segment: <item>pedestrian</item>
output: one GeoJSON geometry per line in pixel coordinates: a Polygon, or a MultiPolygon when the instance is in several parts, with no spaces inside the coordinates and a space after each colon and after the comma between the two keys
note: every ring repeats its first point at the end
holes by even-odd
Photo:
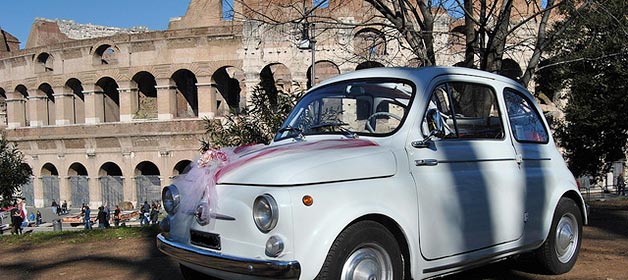
{"type": "Polygon", "coordinates": [[[144,203],[141,208],[141,216],[140,225],[148,225],[149,223],[149,219],[150,207],[146,200],[144,203]]]}
{"type": "Polygon", "coordinates": [[[107,215],[103,206],[101,206],[97,209],[100,211],[98,211],[96,220],[98,220],[98,228],[106,228],[107,220],[107,215]]]}
{"type": "Polygon", "coordinates": [[[37,210],[36,215],[36,225],[37,227],[42,224],[43,224],[43,221],[42,216],[39,210],[37,210]]]}
{"type": "Polygon", "coordinates": [[[153,205],[150,212],[150,218],[151,224],[157,224],[158,216],[159,216],[159,212],[157,204],[153,204],[153,205]]]}
{"type": "Polygon", "coordinates": [[[68,214],[68,207],[67,202],[65,199],[62,204],[62,213],[64,214],[68,214]]]}
{"type": "Polygon", "coordinates": [[[625,195],[625,182],[622,175],[620,174],[617,178],[617,195],[625,195]]]}
{"type": "Polygon", "coordinates": [[[88,205],[84,205],[84,215],[85,229],[87,230],[92,229],[90,218],[91,211],[88,205]]]}
{"type": "Polygon", "coordinates": [[[104,209],[106,215],[105,226],[107,228],[111,227],[110,226],[110,222],[111,218],[110,213],[110,209],[108,205],[109,204],[107,204],[104,209]]]}
{"type": "Polygon", "coordinates": [[[54,214],[60,215],[60,213],[58,213],[58,204],[55,199],[53,199],[51,204],[52,210],[54,214]]]}
{"type": "Polygon", "coordinates": [[[18,235],[22,234],[22,230],[21,225],[23,220],[20,214],[19,207],[18,209],[17,204],[16,202],[16,207],[11,210],[11,218],[12,230],[12,234],[14,234],[18,235]]]}
{"type": "Polygon", "coordinates": [[[120,217],[120,213],[121,213],[120,209],[118,205],[116,205],[116,207],[114,211],[114,224],[116,228],[119,227],[120,217]]]}
{"type": "Polygon", "coordinates": [[[26,203],[25,198],[21,197],[18,197],[17,200],[18,204],[19,212],[22,219],[21,228],[20,226],[20,231],[21,233],[22,229],[29,226],[28,213],[26,207],[26,203]]]}

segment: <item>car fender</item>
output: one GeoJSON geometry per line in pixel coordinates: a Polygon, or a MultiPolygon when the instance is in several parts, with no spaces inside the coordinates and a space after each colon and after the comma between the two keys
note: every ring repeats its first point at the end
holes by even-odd
{"type": "Polygon", "coordinates": [[[294,217],[304,217],[303,219],[293,221],[294,227],[294,240],[295,257],[302,265],[301,279],[314,279],[319,272],[336,237],[349,225],[365,216],[374,214],[387,217],[395,222],[399,227],[410,247],[411,261],[415,258],[411,252],[417,252],[418,244],[418,226],[416,194],[416,190],[410,178],[403,178],[397,176],[389,178],[362,180],[332,184],[294,188],[291,192],[294,217]],[[310,195],[313,199],[313,206],[306,206],[301,202],[303,195],[310,195]]]}

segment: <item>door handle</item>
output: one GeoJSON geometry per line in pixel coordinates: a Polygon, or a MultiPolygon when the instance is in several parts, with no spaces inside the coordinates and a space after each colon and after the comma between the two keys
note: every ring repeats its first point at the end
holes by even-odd
{"type": "Polygon", "coordinates": [[[415,165],[418,166],[434,166],[438,164],[438,160],[434,159],[421,159],[419,160],[415,160],[415,165]]]}

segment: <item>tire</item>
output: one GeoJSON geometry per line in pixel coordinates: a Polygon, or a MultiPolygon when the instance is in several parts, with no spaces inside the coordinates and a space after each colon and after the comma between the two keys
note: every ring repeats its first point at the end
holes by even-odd
{"type": "Polygon", "coordinates": [[[354,224],[345,229],[335,240],[316,279],[320,280],[329,279],[349,280],[354,279],[380,279],[384,280],[403,279],[404,266],[402,254],[398,244],[394,236],[381,224],[371,221],[363,221],[354,224]]]}
{"type": "Polygon", "coordinates": [[[552,222],[549,234],[546,240],[543,244],[535,253],[537,260],[540,264],[548,273],[557,275],[565,273],[571,270],[575,263],[580,249],[582,237],[582,216],[579,208],[573,200],[568,198],[561,198],[555,211],[552,222]]]}

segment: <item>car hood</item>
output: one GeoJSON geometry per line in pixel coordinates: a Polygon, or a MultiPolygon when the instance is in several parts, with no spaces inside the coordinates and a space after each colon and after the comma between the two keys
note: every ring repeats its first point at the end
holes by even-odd
{"type": "Polygon", "coordinates": [[[290,186],[344,181],[393,176],[396,171],[396,161],[393,153],[388,149],[368,140],[356,139],[343,139],[341,140],[326,140],[289,143],[291,144],[266,146],[256,151],[242,154],[220,169],[216,175],[217,184],[231,184],[277,186],[290,186]]]}

